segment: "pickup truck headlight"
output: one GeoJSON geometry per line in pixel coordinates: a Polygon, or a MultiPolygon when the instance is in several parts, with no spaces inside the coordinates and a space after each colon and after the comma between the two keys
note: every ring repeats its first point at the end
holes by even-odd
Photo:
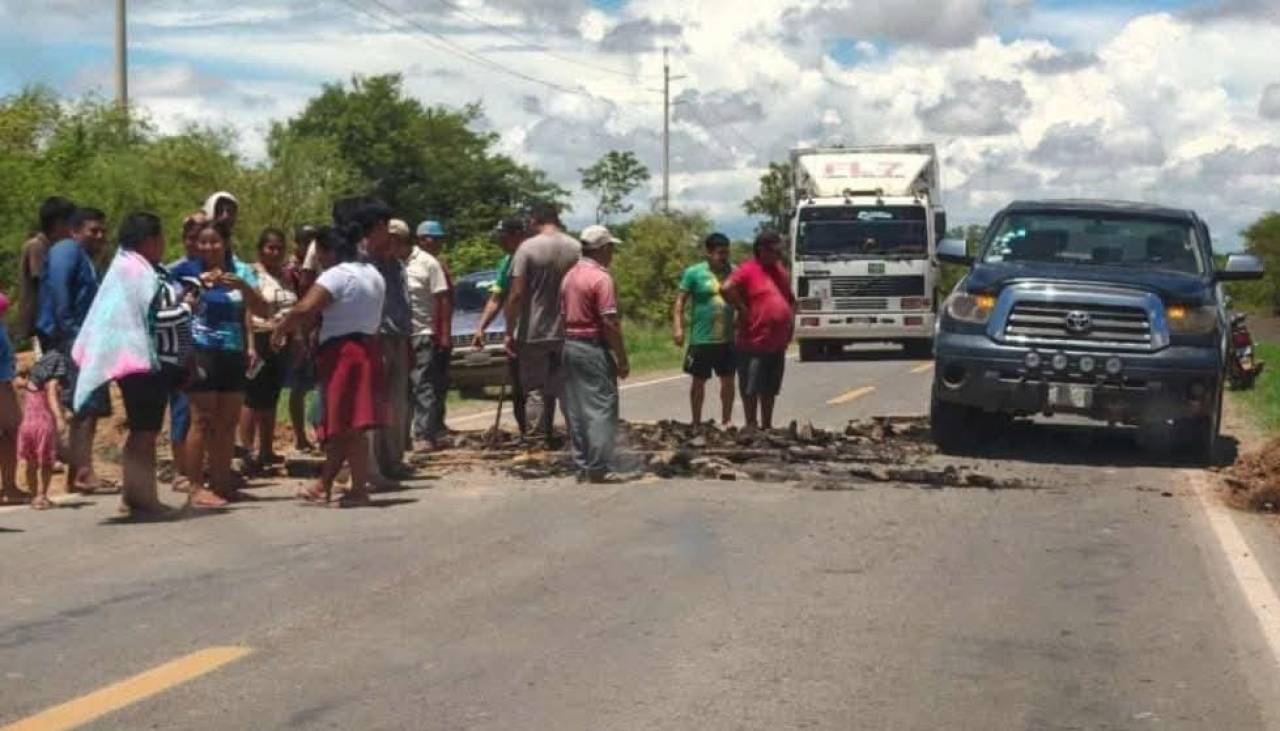
{"type": "Polygon", "coordinates": [[[1166,308],[1166,319],[1171,333],[1179,335],[1203,335],[1212,333],[1217,324],[1217,309],[1213,306],[1201,306],[1197,307],[1180,305],[1171,305],[1166,308]]]}
{"type": "Polygon", "coordinates": [[[989,294],[972,294],[956,290],[946,301],[946,311],[949,317],[964,322],[978,324],[984,324],[988,321],[996,303],[996,297],[989,294]]]}

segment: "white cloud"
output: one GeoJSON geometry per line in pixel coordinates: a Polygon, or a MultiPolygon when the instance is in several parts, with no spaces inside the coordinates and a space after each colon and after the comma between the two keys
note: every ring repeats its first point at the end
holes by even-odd
{"type": "Polygon", "coordinates": [[[1280,83],[1274,83],[1268,85],[1263,92],[1259,107],[1259,112],[1260,116],[1266,119],[1280,119],[1280,83]]]}

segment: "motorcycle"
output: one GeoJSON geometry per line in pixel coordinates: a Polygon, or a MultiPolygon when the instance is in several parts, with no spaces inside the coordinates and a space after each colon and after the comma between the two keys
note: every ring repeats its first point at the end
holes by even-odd
{"type": "Polygon", "coordinates": [[[1252,388],[1256,379],[1263,371],[1266,364],[1255,359],[1253,339],[1246,323],[1246,314],[1241,312],[1231,315],[1230,346],[1228,356],[1228,379],[1232,388],[1236,390],[1248,389],[1252,388]]]}

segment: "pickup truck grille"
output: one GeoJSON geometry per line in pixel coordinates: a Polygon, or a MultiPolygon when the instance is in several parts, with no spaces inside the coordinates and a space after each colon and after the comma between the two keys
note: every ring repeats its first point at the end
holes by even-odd
{"type": "Polygon", "coordinates": [[[1140,308],[1092,303],[1037,302],[1024,300],[1015,304],[1005,324],[1004,333],[1006,340],[1019,343],[1142,351],[1153,349],[1152,327],[1146,311],[1140,308]]]}
{"type": "Polygon", "coordinates": [[[831,281],[831,295],[835,298],[924,296],[925,281],[923,276],[847,276],[845,277],[833,277],[831,281]]]}

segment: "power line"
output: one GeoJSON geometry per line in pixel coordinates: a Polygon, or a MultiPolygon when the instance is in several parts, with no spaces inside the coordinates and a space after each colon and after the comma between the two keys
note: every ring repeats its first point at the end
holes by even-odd
{"type": "MultiPolygon", "coordinates": [[[[598,65],[553,52],[549,49],[534,47],[534,52],[540,53],[554,59],[570,64],[635,80],[642,79],[639,74],[598,65]]],[[[455,13],[467,18],[480,25],[496,33],[503,35],[520,43],[530,43],[531,41],[516,34],[503,27],[490,23],[458,6],[449,0],[433,0],[438,4],[455,13]]]]}
{"type": "MultiPolygon", "coordinates": [[[[415,20],[405,17],[379,0],[369,0],[388,15],[415,28],[427,43],[433,47],[492,70],[529,82],[541,85],[561,92],[595,98],[591,93],[585,91],[535,77],[507,67],[450,41],[442,35],[428,28],[415,20]]],[[[391,31],[397,27],[386,18],[358,5],[352,0],[340,0],[346,5],[356,11],[381,23],[391,31]]]]}

